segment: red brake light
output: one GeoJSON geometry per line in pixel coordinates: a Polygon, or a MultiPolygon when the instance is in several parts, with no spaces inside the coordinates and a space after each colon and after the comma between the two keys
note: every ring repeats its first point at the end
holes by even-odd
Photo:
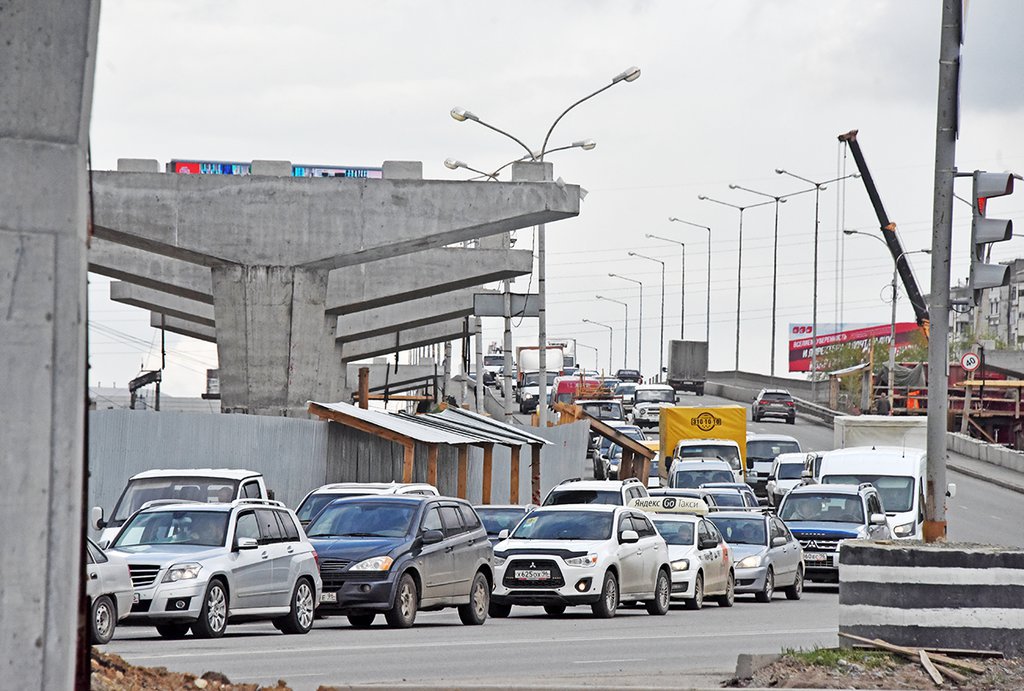
{"type": "Polygon", "coordinates": [[[318,553],[317,553],[315,549],[313,551],[313,555],[318,572],[320,570],[318,553]]]}
{"type": "Polygon", "coordinates": [[[786,405],[789,407],[793,407],[794,406],[794,402],[792,401],[786,401],[786,405]]]}

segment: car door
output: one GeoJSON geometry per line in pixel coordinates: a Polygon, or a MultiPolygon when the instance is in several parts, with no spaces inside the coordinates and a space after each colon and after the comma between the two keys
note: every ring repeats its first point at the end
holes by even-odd
{"type": "Polygon", "coordinates": [[[635,530],[631,516],[628,512],[624,512],[619,515],[617,524],[616,537],[618,544],[617,556],[619,564],[620,592],[624,595],[632,594],[642,589],[644,563],[643,558],[643,551],[639,541],[634,543],[624,543],[621,539],[623,532],[635,530]]]}
{"type": "Polygon", "coordinates": [[[261,535],[258,521],[254,510],[248,510],[237,513],[232,544],[235,548],[230,557],[231,569],[230,597],[232,610],[267,606],[267,593],[273,578],[273,566],[267,546],[260,543],[256,549],[237,549],[238,541],[243,538],[249,538],[261,541],[261,535]]]}
{"type": "Polygon", "coordinates": [[[466,529],[467,554],[466,561],[472,571],[466,591],[468,595],[471,585],[471,580],[479,563],[489,563],[493,555],[493,549],[482,524],[476,513],[469,504],[458,504],[466,529]]]}
{"type": "Polygon", "coordinates": [[[791,583],[795,575],[797,564],[798,550],[794,549],[794,544],[781,521],[775,517],[771,517],[768,522],[769,532],[769,554],[775,574],[776,582],[779,586],[791,583]],[[774,545],[775,540],[780,537],[786,540],[785,544],[778,546],[774,545]]]}
{"type": "Polygon", "coordinates": [[[666,559],[667,548],[651,522],[647,517],[637,514],[633,514],[632,521],[640,537],[639,545],[643,553],[642,589],[646,592],[654,592],[660,566],[666,559]]]}
{"type": "MultiPolygon", "coordinates": [[[[421,571],[423,587],[422,600],[441,599],[448,597],[450,590],[449,584],[452,578],[452,557],[449,540],[446,538],[441,541],[433,544],[422,544],[416,560],[421,571]]],[[[421,538],[428,531],[436,530],[445,533],[445,528],[441,518],[439,505],[433,504],[426,511],[421,523],[420,534],[421,538]]]]}
{"type": "Polygon", "coordinates": [[[704,573],[704,588],[706,594],[717,594],[725,590],[725,586],[722,565],[722,550],[720,542],[722,538],[713,525],[708,521],[702,519],[698,522],[697,533],[698,556],[704,573]]]}
{"type": "Polygon", "coordinates": [[[301,558],[307,551],[300,539],[298,530],[292,518],[287,511],[279,510],[274,510],[274,514],[277,519],[283,536],[281,543],[284,549],[284,557],[275,560],[274,566],[275,582],[283,583],[285,597],[282,603],[290,606],[290,600],[294,585],[302,569],[301,564],[301,558]]]}
{"type": "Polygon", "coordinates": [[[267,555],[267,559],[271,564],[270,578],[264,587],[266,606],[280,607],[289,604],[290,596],[289,569],[290,555],[286,552],[287,546],[285,535],[273,509],[267,508],[257,508],[255,512],[260,530],[260,545],[267,555]]]}
{"type": "MultiPolygon", "coordinates": [[[[884,517],[885,513],[881,501],[877,493],[872,492],[866,495],[866,520],[870,521],[871,515],[881,513],[884,517]]],[[[890,538],[890,532],[887,523],[879,525],[869,524],[868,532],[871,539],[876,540],[885,540],[890,538]]]]}
{"type": "Polygon", "coordinates": [[[458,505],[453,504],[440,506],[440,512],[446,535],[447,549],[451,556],[451,576],[448,588],[448,597],[455,598],[461,602],[468,601],[469,592],[476,565],[475,556],[476,550],[474,546],[476,539],[469,531],[458,505]]]}

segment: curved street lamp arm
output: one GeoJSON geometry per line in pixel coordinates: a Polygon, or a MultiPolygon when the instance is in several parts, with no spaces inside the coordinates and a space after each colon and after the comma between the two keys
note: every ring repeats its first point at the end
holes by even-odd
{"type": "Polygon", "coordinates": [[[678,222],[700,228],[702,228],[710,232],[711,228],[702,224],[698,224],[680,219],[676,217],[669,217],[669,222],[678,222]]]}
{"type": "Polygon", "coordinates": [[[649,234],[645,234],[645,237],[649,239],[655,239],[676,244],[685,247],[685,243],[681,241],[662,237],[657,235],[649,234]]]}
{"type": "Polygon", "coordinates": [[[627,255],[641,258],[656,262],[660,264],[664,267],[666,263],[662,260],[645,255],[636,252],[630,251],[627,255]]]}
{"type": "Polygon", "coordinates": [[[543,161],[546,153],[547,144],[554,129],[563,117],[574,108],[584,102],[610,88],[619,82],[613,82],[607,85],[573,103],[560,114],[551,125],[545,136],[538,160],[543,161]]]}

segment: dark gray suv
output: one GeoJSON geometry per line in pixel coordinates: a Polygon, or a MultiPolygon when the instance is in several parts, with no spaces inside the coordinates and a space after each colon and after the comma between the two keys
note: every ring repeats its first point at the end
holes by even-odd
{"type": "Polygon", "coordinates": [[[413,625],[417,611],[457,607],[463,624],[481,625],[487,617],[493,581],[492,548],[485,529],[470,503],[456,498],[409,495],[390,495],[337,499],[323,508],[306,529],[318,554],[323,587],[319,612],[345,614],[355,628],[369,628],[378,613],[383,613],[390,627],[405,628],[413,625]]]}
{"type": "Polygon", "coordinates": [[[751,409],[752,420],[756,422],[766,417],[772,417],[783,418],[789,424],[795,424],[796,411],[795,402],[791,394],[786,389],[773,389],[765,388],[760,391],[754,400],[751,409]]]}

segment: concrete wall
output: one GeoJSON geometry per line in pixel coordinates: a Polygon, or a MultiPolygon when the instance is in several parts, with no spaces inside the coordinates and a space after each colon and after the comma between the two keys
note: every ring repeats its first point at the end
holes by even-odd
{"type": "Polygon", "coordinates": [[[1001,650],[1008,655],[1024,655],[1024,552],[976,546],[873,543],[858,540],[843,543],[840,553],[839,580],[839,631],[910,647],[1001,650]]]}
{"type": "Polygon", "coordinates": [[[947,450],[969,457],[1024,473],[1024,453],[998,445],[992,444],[957,433],[947,433],[947,450]]]}

